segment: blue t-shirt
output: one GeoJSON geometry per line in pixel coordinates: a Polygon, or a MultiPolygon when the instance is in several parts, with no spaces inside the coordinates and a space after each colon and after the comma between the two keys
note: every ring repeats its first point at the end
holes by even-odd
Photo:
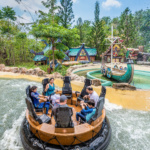
{"type": "Polygon", "coordinates": [[[85,111],[85,109],[81,110],[86,114],[86,121],[88,122],[95,113],[96,112],[96,108],[90,108],[87,106],[85,111]]]}
{"type": "Polygon", "coordinates": [[[39,103],[40,105],[39,101],[40,97],[39,99],[39,93],[35,92],[31,92],[31,96],[33,100],[33,103],[34,107],[38,107],[39,103]]]}

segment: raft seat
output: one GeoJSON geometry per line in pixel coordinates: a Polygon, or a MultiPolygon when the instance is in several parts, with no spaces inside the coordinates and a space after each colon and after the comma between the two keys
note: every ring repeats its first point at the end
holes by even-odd
{"type": "MultiPolygon", "coordinates": [[[[92,82],[90,79],[85,79],[84,84],[85,82],[85,84],[81,92],[80,96],[77,97],[76,106],[78,105],[78,102],[85,100],[82,98],[86,95],[88,95],[87,91],[86,93],[86,88],[89,86],[91,86],[92,82]]],[[[77,96],[79,92],[77,90],[76,94],[77,96]]]]}
{"type": "Polygon", "coordinates": [[[40,116],[39,116],[35,113],[33,104],[30,97],[28,97],[24,100],[26,100],[27,108],[29,112],[29,114],[33,119],[33,121],[40,123],[38,124],[46,123],[50,123],[51,122],[51,118],[49,117],[45,114],[44,114],[40,116]]]}
{"type": "Polygon", "coordinates": [[[56,120],[55,129],[55,133],[74,133],[74,124],[72,120],[72,118],[73,112],[71,107],[59,107],[56,109],[56,113],[55,122],[56,120]]]}
{"type": "Polygon", "coordinates": [[[69,76],[65,76],[64,78],[64,82],[62,90],[62,95],[67,95],[65,96],[69,99],[71,99],[71,105],[72,103],[72,91],[71,82],[71,78],[69,76]]]}
{"type": "MultiPolygon", "coordinates": [[[[30,89],[30,87],[29,85],[26,89],[26,93],[27,97],[28,97],[32,100],[30,89]]],[[[43,112],[43,108],[35,108],[34,106],[35,111],[38,112],[43,112]]],[[[33,101],[32,102],[33,104],[33,101]]]]}

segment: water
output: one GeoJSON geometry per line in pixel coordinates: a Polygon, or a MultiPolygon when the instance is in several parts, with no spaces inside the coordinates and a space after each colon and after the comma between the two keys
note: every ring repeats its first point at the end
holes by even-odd
{"type": "Polygon", "coordinates": [[[21,150],[23,149],[21,145],[19,134],[19,129],[22,121],[25,115],[26,104],[25,103],[25,88],[29,85],[36,85],[39,87],[38,89],[41,93],[42,89],[42,85],[39,83],[31,82],[24,80],[6,80],[0,79],[0,149],[3,150],[21,150]]]}
{"type": "MultiPolygon", "coordinates": [[[[134,73],[133,81],[132,81],[131,85],[132,85],[139,89],[150,89],[150,72],[142,71],[135,70],[134,73]]],[[[112,81],[114,83],[116,83],[116,81],[109,79],[101,74],[102,73],[96,72],[98,73],[92,73],[91,75],[97,78],[99,78],[103,80],[112,81]]],[[[86,77],[87,72],[89,72],[92,70],[84,70],[86,71],[82,71],[75,73],[81,76],[85,76],[86,77]]]]}
{"type": "MultiPolygon", "coordinates": [[[[25,99],[25,88],[29,85],[37,85],[38,87],[38,91],[41,92],[42,90],[42,84],[24,80],[8,80],[0,79],[0,104],[1,102],[0,109],[0,150],[23,150],[20,140],[19,133],[20,126],[23,119],[25,115],[25,111],[26,107],[24,97],[25,99]]],[[[150,138],[150,112],[144,112],[122,109],[122,107],[114,104],[109,103],[109,102],[110,101],[106,100],[105,106],[107,113],[108,118],[109,118],[112,130],[112,136],[110,144],[108,148],[108,150],[149,150],[150,144],[149,140],[150,138]]]]}

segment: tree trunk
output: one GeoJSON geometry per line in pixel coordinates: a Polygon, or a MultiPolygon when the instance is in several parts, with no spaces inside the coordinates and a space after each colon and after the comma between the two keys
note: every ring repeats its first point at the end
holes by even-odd
{"type": "Polygon", "coordinates": [[[52,41],[52,45],[53,57],[53,71],[55,71],[54,60],[55,59],[54,56],[54,38],[52,41]]]}

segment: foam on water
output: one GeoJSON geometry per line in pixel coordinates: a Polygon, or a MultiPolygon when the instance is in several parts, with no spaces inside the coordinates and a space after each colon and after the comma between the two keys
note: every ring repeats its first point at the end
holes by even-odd
{"type": "Polygon", "coordinates": [[[2,137],[2,140],[0,142],[0,146],[2,150],[21,150],[21,149],[23,150],[20,139],[20,133],[19,135],[20,127],[20,126],[24,117],[25,117],[25,111],[23,111],[19,118],[16,120],[14,120],[12,127],[12,128],[5,131],[2,137]]]}
{"type": "MultiPolygon", "coordinates": [[[[112,136],[110,144],[108,148],[108,150],[149,150],[150,146],[150,112],[136,111],[123,109],[122,107],[111,103],[106,99],[105,103],[106,113],[111,125],[112,131],[112,136]]],[[[25,114],[26,105],[24,100],[25,96],[25,88],[29,85],[37,85],[40,92],[42,91],[42,84],[24,80],[0,80],[0,104],[1,102],[0,109],[0,150],[23,150],[20,140],[19,132],[20,126],[25,114]],[[9,87],[9,91],[8,93],[8,89],[9,87]]]]}
{"type": "Polygon", "coordinates": [[[115,104],[110,103],[108,99],[105,99],[105,106],[106,110],[112,111],[113,110],[118,109],[122,109],[122,106],[119,106],[115,104]]]}

